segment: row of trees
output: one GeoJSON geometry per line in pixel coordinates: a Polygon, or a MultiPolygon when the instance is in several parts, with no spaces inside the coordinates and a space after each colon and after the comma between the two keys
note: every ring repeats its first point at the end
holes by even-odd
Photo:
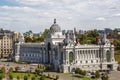
{"type": "Polygon", "coordinates": [[[5,76],[5,68],[3,66],[0,70],[0,80],[2,80],[5,76]]]}
{"type": "Polygon", "coordinates": [[[35,72],[36,74],[41,76],[40,79],[41,80],[45,80],[45,77],[52,79],[57,80],[59,79],[59,75],[53,76],[55,75],[51,76],[49,73],[47,76],[43,75],[44,70],[45,72],[46,67],[43,65],[39,64],[37,68],[36,67],[35,72]]]}
{"type": "Polygon", "coordinates": [[[85,76],[86,75],[86,71],[84,70],[79,69],[81,68],[76,68],[75,71],[75,73],[85,76]]]}
{"type": "Polygon", "coordinates": [[[41,36],[39,36],[38,38],[32,37],[34,38],[27,37],[23,37],[25,38],[25,42],[43,42],[44,40],[44,39],[49,32],[49,29],[45,29],[41,36]]]}
{"type": "Polygon", "coordinates": [[[80,43],[83,44],[96,44],[97,43],[96,39],[97,41],[97,38],[99,35],[98,31],[95,29],[90,31],[89,31],[84,34],[79,34],[76,36],[80,39],[80,43]]]}
{"type": "MultiPolygon", "coordinates": [[[[100,72],[98,70],[94,73],[93,71],[91,74],[92,75],[94,75],[96,79],[100,79],[101,78],[103,80],[108,80],[109,78],[107,74],[104,74],[100,75],[100,72]]],[[[79,74],[83,76],[87,76],[86,75],[87,72],[84,70],[79,69],[81,68],[76,68],[75,71],[76,74],[79,74]]]]}

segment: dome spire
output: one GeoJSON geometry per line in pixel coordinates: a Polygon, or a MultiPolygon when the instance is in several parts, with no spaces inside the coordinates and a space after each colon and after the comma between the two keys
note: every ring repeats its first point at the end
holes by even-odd
{"type": "Polygon", "coordinates": [[[54,24],[56,24],[56,19],[54,19],[54,24]]]}

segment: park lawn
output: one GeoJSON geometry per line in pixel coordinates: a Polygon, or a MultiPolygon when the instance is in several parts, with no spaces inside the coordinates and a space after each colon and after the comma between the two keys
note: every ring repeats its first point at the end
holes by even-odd
{"type": "Polygon", "coordinates": [[[120,50],[115,50],[115,59],[120,65],[120,50]]]}
{"type": "Polygon", "coordinates": [[[83,80],[94,80],[96,79],[92,79],[87,77],[83,77],[83,78],[80,79],[83,80]]]}
{"type": "Polygon", "coordinates": [[[120,64],[120,54],[115,54],[115,60],[119,62],[120,64]]]}
{"type": "Polygon", "coordinates": [[[91,79],[91,78],[78,75],[74,75],[74,77],[80,78],[80,80],[94,80],[96,79],[91,79]]]}
{"type": "MultiPolygon", "coordinates": [[[[17,78],[18,75],[20,78],[24,78],[24,76],[28,76],[29,80],[30,79],[34,76],[37,80],[38,79],[41,77],[38,75],[36,75],[32,73],[26,73],[22,72],[24,73],[20,72],[14,72],[12,73],[13,77],[13,78],[17,78]]],[[[44,79],[46,80],[50,80],[52,79],[46,78],[44,79]]]]}
{"type": "Polygon", "coordinates": [[[32,78],[33,76],[37,77],[38,78],[40,77],[38,75],[36,76],[35,75],[36,74],[29,73],[25,73],[17,72],[13,72],[12,74],[14,78],[17,78],[18,75],[20,78],[24,78],[24,76],[28,76],[28,78],[32,78]]]}

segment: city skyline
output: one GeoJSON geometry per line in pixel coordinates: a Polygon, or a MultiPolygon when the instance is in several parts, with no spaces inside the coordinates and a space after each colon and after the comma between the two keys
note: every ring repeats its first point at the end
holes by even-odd
{"type": "Polygon", "coordinates": [[[56,0],[50,0],[52,1],[46,0],[6,0],[1,0],[0,3],[0,28],[8,29],[13,30],[20,32],[25,32],[29,30],[31,30],[34,32],[40,32],[44,30],[46,28],[50,29],[49,28],[53,23],[53,19],[56,18],[58,23],[62,29],[63,30],[70,29],[74,29],[75,26],[77,29],[81,29],[85,30],[94,29],[115,28],[119,27],[120,23],[119,24],[120,18],[120,8],[119,4],[120,4],[119,0],[79,0],[56,0]]]}

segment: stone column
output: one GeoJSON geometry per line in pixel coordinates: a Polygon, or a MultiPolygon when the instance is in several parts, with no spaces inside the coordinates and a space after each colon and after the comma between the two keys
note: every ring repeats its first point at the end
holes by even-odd
{"type": "Polygon", "coordinates": [[[115,61],[114,54],[114,47],[112,47],[111,52],[111,60],[115,61]]]}

